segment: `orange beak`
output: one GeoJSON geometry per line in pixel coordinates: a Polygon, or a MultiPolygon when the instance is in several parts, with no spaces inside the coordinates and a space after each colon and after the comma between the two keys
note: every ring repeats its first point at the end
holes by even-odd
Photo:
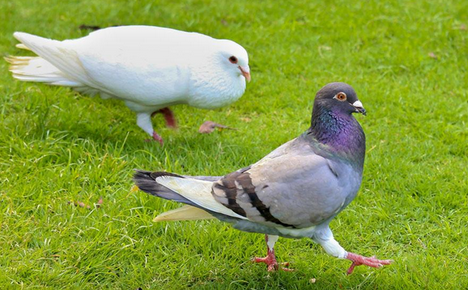
{"type": "Polygon", "coordinates": [[[243,66],[245,67],[240,66],[237,68],[239,68],[242,74],[249,83],[251,79],[250,70],[249,66],[243,66]]]}

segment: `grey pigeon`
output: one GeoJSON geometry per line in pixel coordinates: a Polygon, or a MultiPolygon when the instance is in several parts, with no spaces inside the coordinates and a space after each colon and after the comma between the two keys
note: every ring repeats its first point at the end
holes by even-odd
{"type": "Polygon", "coordinates": [[[391,260],[380,260],[374,257],[366,257],[346,251],[334,238],[329,226],[330,221],[354,199],[361,185],[365,152],[365,134],[352,113],[366,113],[353,88],[346,83],[329,83],[317,93],[314,104],[310,128],[297,138],[284,144],[253,165],[238,170],[223,177],[199,177],[182,176],[165,172],[137,171],[133,179],[140,189],[155,196],[187,204],[181,208],[159,215],[155,221],[202,219],[214,217],[232,224],[234,228],[244,231],[266,234],[268,255],[264,258],[255,258],[253,261],[267,263],[269,272],[278,269],[273,247],[279,236],[291,238],[308,237],[321,245],[327,253],[335,257],[353,261],[347,273],[351,274],[355,266],[365,265],[377,268],[391,263],[391,260]]]}
{"type": "Polygon", "coordinates": [[[167,126],[176,127],[175,118],[169,106],[180,104],[187,104],[198,108],[211,109],[227,106],[241,97],[246,89],[246,81],[250,81],[250,71],[247,51],[240,45],[230,40],[215,39],[206,35],[153,26],[121,26],[98,30],[82,38],[62,41],[52,40],[21,32],[14,33],[14,37],[20,41],[19,48],[29,49],[36,53],[38,57],[7,57],[13,77],[22,81],[41,82],[53,85],[71,87],[80,92],[92,95],[99,94],[103,99],[114,98],[124,101],[127,106],[137,114],[137,125],[154,139],[162,144],[162,139],[152,127],[151,116],[156,113],[162,113],[165,117],[167,126]]]}

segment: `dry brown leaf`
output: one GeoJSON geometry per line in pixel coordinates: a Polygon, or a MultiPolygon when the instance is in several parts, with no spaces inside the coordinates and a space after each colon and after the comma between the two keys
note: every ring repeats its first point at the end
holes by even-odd
{"type": "Polygon", "coordinates": [[[214,131],[216,127],[217,128],[226,129],[236,130],[237,129],[233,128],[223,125],[216,123],[212,121],[206,121],[200,126],[199,131],[199,133],[206,134],[208,134],[214,131]]]}

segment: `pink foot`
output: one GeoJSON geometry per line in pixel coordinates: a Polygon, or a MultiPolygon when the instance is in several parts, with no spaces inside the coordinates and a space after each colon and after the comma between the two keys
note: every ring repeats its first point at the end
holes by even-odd
{"type": "Polygon", "coordinates": [[[287,271],[291,272],[295,270],[287,268],[283,268],[289,266],[289,263],[287,262],[279,264],[276,261],[275,257],[273,255],[273,261],[270,256],[266,256],[265,258],[259,258],[257,257],[253,258],[252,262],[257,263],[263,263],[267,264],[268,268],[268,272],[273,272],[279,269],[280,270],[287,271]],[[281,267],[280,269],[280,265],[285,267],[281,267]]]}
{"type": "Polygon", "coordinates": [[[163,145],[163,140],[161,136],[154,131],[152,137],[153,137],[152,141],[151,139],[146,139],[145,141],[147,142],[156,141],[160,143],[160,145],[163,145]]]}
{"type": "Polygon", "coordinates": [[[253,262],[258,263],[265,263],[268,267],[268,271],[270,272],[278,270],[279,266],[276,260],[276,258],[274,252],[275,251],[268,251],[268,253],[266,257],[262,258],[255,257],[253,260],[253,262]]]}
{"type": "Polygon", "coordinates": [[[252,262],[259,263],[263,263],[267,264],[268,269],[267,267],[268,272],[273,272],[279,269],[285,271],[295,271],[292,269],[286,268],[284,268],[289,266],[289,262],[281,263],[282,264],[277,263],[274,253],[274,251],[270,252],[269,250],[267,257],[261,258],[255,257],[252,261],[252,262]],[[284,266],[286,267],[280,267],[280,265],[284,266]]]}
{"type": "Polygon", "coordinates": [[[348,252],[346,258],[352,261],[352,263],[350,267],[347,271],[347,275],[351,274],[356,266],[365,265],[376,268],[379,268],[385,265],[389,265],[394,261],[392,260],[380,260],[375,257],[376,256],[370,257],[366,257],[356,254],[348,252]]]}
{"type": "Polygon", "coordinates": [[[177,125],[174,114],[170,108],[166,107],[152,113],[151,117],[152,117],[156,114],[159,113],[163,114],[164,117],[166,122],[167,127],[173,128],[177,128],[177,125]]]}

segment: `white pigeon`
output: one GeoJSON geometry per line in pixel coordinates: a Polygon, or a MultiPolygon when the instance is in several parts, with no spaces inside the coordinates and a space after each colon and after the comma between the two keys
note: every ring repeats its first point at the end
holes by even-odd
{"type": "Polygon", "coordinates": [[[162,145],[162,138],[154,131],[151,120],[153,113],[163,112],[168,126],[175,126],[175,120],[172,111],[167,107],[178,104],[187,104],[196,108],[211,109],[223,107],[239,99],[245,91],[246,81],[250,81],[250,69],[248,63],[248,54],[244,48],[231,40],[217,39],[198,33],[191,33],[167,28],[148,26],[121,26],[98,30],[82,38],[60,41],[48,39],[21,32],[15,32],[13,36],[21,42],[17,47],[32,50],[38,57],[15,56],[5,58],[11,65],[10,70],[15,78],[24,81],[41,82],[53,85],[73,87],[77,91],[91,95],[99,94],[103,99],[114,98],[124,101],[127,106],[137,114],[137,125],[162,145]]]}

